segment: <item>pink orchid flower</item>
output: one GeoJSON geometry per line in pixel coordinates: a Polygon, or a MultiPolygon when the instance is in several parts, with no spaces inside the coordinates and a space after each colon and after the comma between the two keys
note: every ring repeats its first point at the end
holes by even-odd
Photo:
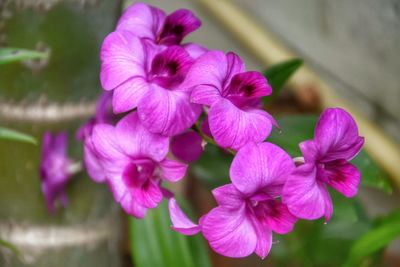
{"type": "Polygon", "coordinates": [[[163,197],[170,194],[160,186],[163,180],[175,182],[181,179],[185,174],[188,165],[165,158],[169,148],[169,139],[160,135],[149,132],[141,123],[136,112],[126,116],[119,121],[115,127],[107,124],[99,124],[94,127],[91,139],[92,148],[95,152],[99,160],[106,177],[106,181],[110,187],[115,199],[127,213],[136,217],[141,218],[145,216],[147,209],[154,208],[162,201],[163,197]]]}
{"type": "Polygon", "coordinates": [[[188,219],[172,198],[169,204],[171,219],[173,223],[173,229],[185,235],[192,235],[201,231],[211,246],[217,253],[230,257],[246,257],[254,252],[263,259],[267,256],[272,246],[272,233],[285,234],[291,231],[297,219],[278,198],[286,179],[295,168],[294,164],[289,155],[276,145],[269,143],[250,143],[238,151],[232,163],[230,170],[231,183],[217,188],[212,192],[217,202],[218,206],[200,218],[199,225],[195,224],[188,219]]]}
{"type": "Polygon", "coordinates": [[[183,132],[194,124],[201,112],[201,106],[189,102],[190,88],[184,88],[180,86],[194,60],[185,49],[179,46],[173,46],[162,48],[143,42],[132,33],[127,31],[117,31],[108,35],[104,41],[101,51],[102,64],[100,77],[102,85],[105,90],[113,90],[113,109],[115,113],[122,113],[137,108],[139,117],[145,127],[154,133],[158,133],[167,136],[175,135],[183,132]]]}
{"type": "Polygon", "coordinates": [[[352,197],[357,194],[359,184],[361,175],[356,167],[348,161],[355,157],[361,149],[364,143],[364,138],[359,136],[356,123],[349,113],[340,108],[329,108],[323,112],[316,126],[313,140],[309,140],[301,143],[300,148],[304,157],[305,163],[297,168],[287,181],[283,191],[283,200],[293,214],[301,218],[313,220],[325,216],[326,221],[330,220],[333,210],[332,202],[327,187],[328,185],[346,197],[352,197]]]}
{"type": "Polygon", "coordinates": [[[245,68],[241,59],[235,54],[231,52],[226,54],[220,51],[210,51],[199,57],[190,69],[184,82],[181,87],[192,88],[191,99],[192,103],[202,104],[210,107],[208,114],[208,121],[211,133],[217,143],[224,148],[231,148],[237,150],[249,142],[262,142],[269,134],[275,121],[267,112],[261,109],[261,97],[271,94],[272,90],[265,77],[260,72],[249,71],[245,72],[245,68]]]}

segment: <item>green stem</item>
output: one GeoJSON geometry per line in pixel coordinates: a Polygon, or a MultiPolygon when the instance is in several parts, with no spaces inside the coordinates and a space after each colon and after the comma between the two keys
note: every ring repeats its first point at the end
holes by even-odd
{"type": "MultiPolygon", "coordinates": [[[[194,129],[202,138],[206,143],[209,143],[215,146],[219,147],[217,143],[216,143],[214,139],[205,134],[201,129],[200,123],[201,122],[197,121],[194,127],[194,129]]],[[[227,148],[226,150],[233,155],[236,155],[236,151],[235,151],[231,149],[227,148]]]]}

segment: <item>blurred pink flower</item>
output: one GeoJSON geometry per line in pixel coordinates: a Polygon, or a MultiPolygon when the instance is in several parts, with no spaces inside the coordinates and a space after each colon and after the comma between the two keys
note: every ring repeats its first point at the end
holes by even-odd
{"type": "Polygon", "coordinates": [[[48,211],[51,213],[55,212],[54,202],[58,199],[65,208],[67,204],[67,197],[64,190],[65,186],[70,179],[69,168],[71,165],[71,161],[67,156],[67,134],[65,133],[51,134],[50,132],[46,132],[43,137],[40,167],[41,184],[41,188],[45,198],[48,211]]]}

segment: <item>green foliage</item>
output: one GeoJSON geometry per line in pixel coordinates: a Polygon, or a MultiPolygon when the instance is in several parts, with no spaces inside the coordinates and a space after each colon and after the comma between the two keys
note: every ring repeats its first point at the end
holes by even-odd
{"type": "Polygon", "coordinates": [[[370,231],[366,233],[358,240],[353,244],[351,248],[346,262],[343,266],[349,267],[354,266],[360,266],[360,262],[367,260],[372,254],[378,252],[388,245],[391,241],[400,236],[400,211],[398,210],[382,218],[380,218],[378,222],[370,231]]]}
{"type": "Polygon", "coordinates": [[[36,145],[37,145],[37,141],[31,136],[14,130],[6,128],[0,127],[0,139],[4,139],[8,140],[24,142],[29,143],[36,145]]]}
{"type": "Polygon", "coordinates": [[[21,259],[23,259],[22,255],[18,249],[17,247],[10,243],[4,240],[0,239],[0,246],[1,246],[10,250],[11,251],[21,259]]]}
{"type": "Polygon", "coordinates": [[[283,86],[290,78],[301,66],[304,62],[300,59],[292,59],[273,65],[263,72],[264,76],[267,78],[269,83],[273,89],[273,93],[270,97],[264,98],[265,103],[269,102],[270,100],[275,98],[283,86]]]}
{"type": "Polygon", "coordinates": [[[176,232],[171,229],[171,223],[169,219],[168,206],[165,200],[155,209],[149,211],[144,219],[138,220],[130,217],[130,234],[131,248],[134,264],[138,267],[175,267],[179,266],[192,267],[207,267],[211,266],[204,240],[201,235],[191,236],[184,236],[176,232]]]}
{"type": "Polygon", "coordinates": [[[45,58],[48,57],[48,53],[45,53],[32,50],[15,48],[10,48],[6,47],[8,48],[0,48],[0,65],[4,64],[9,63],[28,60],[45,58]]]}

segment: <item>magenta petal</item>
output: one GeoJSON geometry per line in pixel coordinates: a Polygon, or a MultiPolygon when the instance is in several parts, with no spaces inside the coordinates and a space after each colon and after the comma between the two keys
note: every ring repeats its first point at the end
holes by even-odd
{"type": "Polygon", "coordinates": [[[266,79],[260,72],[252,71],[249,71],[240,73],[234,75],[231,81],[229,88],[229,94],[232,95],[240,96],[248,98],[258,98],[272,94],[272,87],[268,83],[266,79]]]}
{"type": "Polygon", "coordinates": [[[230,170],[230,175],[232,182],[238,190],[247,195],[253,194],[263,189],[268,189],[268,187],[281,185],[281,188],[290,174],[291,174],[295,167],[293,162],[288,154],[276,145],[267,142],[259,144],[250,143],[239,150],[232,162],[230,170]]]}
{"type": "Polygon", "coordinates": [[[159,163],[159,167],[161,168],[162,179],[163,178],[168,181],[172,182],[176,182],[183,178],[185,176],[187,169],[188,165],[177,161],[176,161],[168,159],[164,159],[159,163]]]}
{"type": "Polygon", "coordinates": [[[183,87],[193,88],[191,99],[194,103],[202,104],[210,106],[216,101],[218,101],[224,93],[224,89],[229,83],[233,75],[244,70],[244,65],[238,56],[232,53],[225,54],[221,51],[210,51],[198,58],[189,71],[182,86],[183,87]]]}
{"type": "Polygon", "coordinates": [[[157,37],[157,33],[161,31],[166,15],[162,10],[152,6],[141,3],[135,3],[125,10],[123,14],[119,20],[116,28],[119,30],[130,31],[140,38],[147,38],[151,39],[155,41],[157,37]]]}
{"type": "Polygon", "coordinates": [[[326,207],[326,201],[328,200],[329,194],[324,185],[316,180],[316,167],[312,164],[305,164],[298,167],[288,179],[283,189],[282,199],[284,204],[286,204],[290,212],[294,215],[300,218],[311,220],[317,219],[324,215],[327,212],[326,207]]]}
{"type": "Polygon", "coordinates": [[[185,235],[192,235],[197,234],[201,230],[199,225],[193,223],[184,213],[181,209],[176,202],[177,201],[173,198],[172,197],[169,201],[169,207],[170,217],[173,225],[172,226],[173,229],[178,232],[185,235]]]}
{"type": "Polygon", "coordinates": [[[324,165],[324,168],[319,170],[318,175],[323,176],[323,180],[332,187],[345,196],[349,198],[353,197],[357,194],[360,181],[360,173],[356,167],[353,164],[349,163],[345,160],[337,160],[328,163],[324,165]]]}
{"type": "Polygon", "coordinates": [[[254,221],[255,230],[257,234],[257,244],[255,249],[255,253],[262,259],[264,259],[269,253],[271,249],[272,245],[272,232],[268,225],[265,223],[261,223],[257,221],[254,221]]]}
{"type": "Polygon", "coordinates": [[[209,111],[208,118],[211,132],[215,140],[221,147],[230,148],[237,150],[249,142],[256,142],[256,143],[264,141],[270,133],[272,128],[272,124],[267,113],[265,111],[252,109],[244,111],[238,108],[227,99],[222,99],[212,105],[209,111]]]}
{"type": "Polygon", "coordinates": [[[208,49],[198,44],[192,43],[188,43],[181,46],[189,53],[189,55],[194,59],[200,58],[199,57],[209,51],[208,50],[208,49]]]}
{"type": "Polygon", "coordinates": [[[147,92],[149,87],[147,82],[141,77],[135,77],[126,81],[122,84],[115,88],[112,101],[112,105],[114,113],[119,113],[126,112],[135,108],[136,108],[139,102],[147,92]]]}
{"type": "Polygon", "coordinates": [[[329,108],[322,113],[316,127],[314,140],[318,144],[320,155],[324,156],[321,161],[325,162],[340,159],[350,160],[359,152],[364,142],[364,138],[358,135],[358,129],[356,123],[349,113],[340,108],[329,108]]]}
{"type": "Polygon", "coordinates": [[[246,215],[244,202],[243,205],[238,209],[233,211],[224,207],[219,207],[215,208],[202,217],[201,224],[202,231],[204,236],[208,241],[213,250],[222,255],[230,257],[245,257],[251,254],[256,249],[257,241],[257,236],[251,220],[246,215]]]}
{"type": "Polygon", "coordinates": [[[231,208],[233,209],[237,209],[243,204],[244,200],[244,196],[237,190],[233,184],[228,184],[219,187],[212,190],[212,193],[218,204],[218,205],[231,208]]]}
{"type": "Polygon", "coordinates": [[[116,132],[114,127],[110,125],[102,124],[98,124],[93,128],[92,137],[92,141],[93,147],[98,155],[103,159],[110,161],[116,161],[122,159],[120,158],[125,158],[116,136],[116,132]]]}
{"type": "Polygon", "coordinates": [[[94,150],[92,141],[91,136],[89,136],[85,138],[84,145],[84,162],[86,170],[88,174],[95,182],[100,183],[105,182],[106,178],[106,176],[103,168],[100,162],[99,156],[97,155],[95,150],[94,150]]]}
{"type": "Polygon", "coordinates": [[[203,152],[202,139],[199,134],[193,131],[189,131],[172,137],[171,142],[171,150],[173,154],[176,158],[185,162],[191,162],[196,160],[200,157],[203,152]]]}
{"type": "Polygon", "coordinates": [[[279,234],[285,234],[291,232],[297,220],[297,217],[296,217],[290,213],[286,205],[280,202],[274,200],[273,203],[274,202],[272,210],[266,219],[270,229],[279,234]]]}
{"type": "Polygon", "coordinates": [[[136,76],[145,77],[144,69],[145,55],[141,41],[130,32],[123,31],[119,32],[111,32],[105,39],[102,46],[100,55],[102,63],[100,77],[103,88],[107,90],[111,90],[120,85],[128,79],[136,76]]]}
{"type": "Polygon", "coordinates": [[[146,215],[147,209],[147,208],[142,205],[129,193],[127,193],[127,194],[123,196],[121,200],[119,202],[126,213],[135,217],[139,219],[144,217],[146,215]]]}
{"type": "Polygon", "coordinates": [[[308,141],[301,142],[299,145],[301,151],[306,162],[310,163],[314,163],[318,158],[319,155],[318,148],[314,141],[312,140],[306,140],[308,141]]]}
{"type": "Polygon", "coordinates": [[[183,39],[186,35],[198,29],[201,25],[201,21],[189,10],[184,9],[180,9],[175,11],[166,17],[164,25],[159,35],[159,41],[161,44],[170,45],[179,44],[183,39]]]}
{"type": "Polygon", "coordinates": [[[169,142],[168,138],[149,132],[142,124],[138,117],[137,112],[134,112],[127,115],[119,121],[116,127],[115,138],[118,138],[118,142],[122,145],[120,145],[125,154],[131,157],[135,157],[142,156],[149,157],[156,161],[160,161],[165,158],[169,148],[169,142]]]}
{"type": "Polygon", "coordinates": [[[199,105],[190,103],[188,94],[180,91],[173,91],[165,89],[153,84],[151,89],[138,105],[138,114],[145,127],[151,132],[160,134],[166,136],[172,136],[181,133],[194,124],[198,118],[201,112],[201,106],[199,105]]]}
{"type": "Polygon", "coordinates": [[[155,208],[162,201],[163,197],[163,193],[159,184],[159,183],[151,179],[148,179],[144,185],[138,188],[134,188],[132,192],[132,195],[135,199],[138,202],[143,206],[147,208],[155,208]]]}

